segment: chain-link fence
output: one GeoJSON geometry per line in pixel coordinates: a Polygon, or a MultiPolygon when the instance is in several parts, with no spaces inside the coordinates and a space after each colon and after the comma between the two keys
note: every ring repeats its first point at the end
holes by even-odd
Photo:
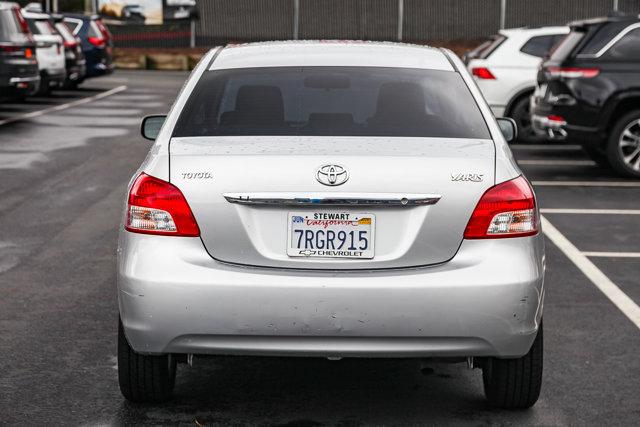
{"type": "Polygon", "coordinates": [[[636,14],[640,13],[640,0],[199,0],[200,20],[193,23],[175,23],[158,26],[112,26],[117,47],[189,47],[194,41],[196,46],[205,47],[223,43],[265,40],[302,39],[345,39],[422,41],[476,39],[495,33],[501,28],[553,25],[562,24],[572,20],[604,15],[616,11],[636,14]]]}

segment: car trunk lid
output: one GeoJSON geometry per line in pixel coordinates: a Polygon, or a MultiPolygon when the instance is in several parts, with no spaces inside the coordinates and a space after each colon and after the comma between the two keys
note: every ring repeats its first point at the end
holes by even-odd
{"type": "Polygon", "coordinates": [[[193,137],[173,138],[170,145],[171,182],[183,191],[200,227],[202,240],[211,257],[224,262],[267,267],[326,269],[398,268],[442,263],[452,258],[461,244],[465,227],[474,208],[481,196],[494,182],[495,149],[492,140],[433,138],[337,137],[272,137],[193,137]],[[291,257],[287,255],[289,213],[300,211],[361,214],[365,213],[375,217],[375,252],[372,259],[351,259],[291,257]],[[346,205],[292,206],[286,203],[264,204],[235,203],[229,198],[243,194],[272,199],[287,197],[318,199],[324,197],[343,199],[351,197],[397,199],[399,203],[382,206],[371,205],[359,206],[346,205]],[[325,186],[317,180],[317,169],[326,164],[343,166],[349,173],[349,180],[340,186],[325,186]],[[426,196],[437,196],[436,204],[412,204],[411,199],[426,196]]]}

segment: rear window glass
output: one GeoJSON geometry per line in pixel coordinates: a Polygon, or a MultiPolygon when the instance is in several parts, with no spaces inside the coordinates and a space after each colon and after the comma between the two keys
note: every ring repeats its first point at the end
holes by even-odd
{"type": "Polygon", "coordinates": [[[584,32],[575,30],[573,30],[565,36],[553,49],[550,56],[552,60],[557,61],[561,61],[567,58],[572,52],[580,42],[584,36],[584,32]]]}
{"type": "Polygon", "coordinates": [[[0,40],[5,41],[11,40],[13,35],[22,33],[22,30],[16,17],[13,10],[6,9],[0,11],[0,40]]]}
{"type": "Polygon", "coordinates": [[[28,19],[27,21],[30,29],[33,34],[46,35],[57,35],[57,33],[53,26],[49,21],[45,20],[36,20],[28,19]]]}
{"type": "Polygon", "coordinates": [[[554,45],[562,38],[562,36],[556,35],[545,35],[543,36],[536,36],[531,38],[524,44],[520,50],[522,52],[534,56],[542,58],[546,56],[554,45]]]}
{"type": "Polygon", "coordinates": [[[491,38],[491,39],[481,45],[473,51],[473,56],[469,57],[481,59],[486,59],[508,38],[502,35],[498,35],[491,38]]]}
{"type": "Polygon", "coordinates": [[[596,29],[591,29],[590,32],[595,34],[591,37],[590,37],[588,41],[580,50],[579,55],[595,55],[623,30],[628,26],[628,23],[622,22],[613,22],[601,26],[596,29]]]}
{"type": "Polygon", "coordinates": [[[181,115],[174,131],[174,136],[286,135],[335,136],[368,136],[490,138],[486,124],[473,97],[459,74],[454,72],[416,69],[359,67],[283,67],[279,68],[256,68],[210,71],[206,72],[196,86],[181,115]]]}

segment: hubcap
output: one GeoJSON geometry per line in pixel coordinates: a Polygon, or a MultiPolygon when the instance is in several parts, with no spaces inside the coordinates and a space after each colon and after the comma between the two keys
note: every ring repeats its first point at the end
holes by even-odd
{"type": "Polygon", "coordinates": [[[621,158],[630,169],[640,172],[640,119],[639,119],[632,122],[626,126],[620,137],[618,147],[621,158]]]}

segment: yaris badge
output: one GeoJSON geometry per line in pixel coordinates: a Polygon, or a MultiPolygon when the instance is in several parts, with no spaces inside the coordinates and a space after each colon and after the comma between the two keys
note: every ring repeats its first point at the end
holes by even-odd
{"type": "Polygon", "coordinates": [[[340,185],[344,183],[348,180],[349,176],[347,170],[343,166],[334,164],[329,164],[321,166],[317,171],[316,176],[317,181],[324,185],[331,186],[336,186],[340,185]]]}

